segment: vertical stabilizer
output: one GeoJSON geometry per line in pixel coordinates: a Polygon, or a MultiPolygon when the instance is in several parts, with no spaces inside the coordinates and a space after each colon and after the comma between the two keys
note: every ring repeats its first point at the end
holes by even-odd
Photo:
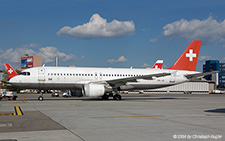
{"type": "Polygon", "coordinates": [[[13,77],[17,75],[18,75],[16,71],[12,68],[10,64],[4,64],[8,74],[8,78],[9,80],[13,77]]]}
{"type": "Polygon", "coordinates": [[[177,70],[184,70],[195,71],[196,69],[198,59],[201,43],[201,41],[199,40],[195,40],[190,43],[192,44],[190,44],[179,58],[172,67],[168,68],[170,69],[177,70]]]}
{"type": "Polygon", "coordinates": [[[157,60],[157,62],[153,65],[152,69],[162,69],[163,61],[164,60],[157,60]]]}

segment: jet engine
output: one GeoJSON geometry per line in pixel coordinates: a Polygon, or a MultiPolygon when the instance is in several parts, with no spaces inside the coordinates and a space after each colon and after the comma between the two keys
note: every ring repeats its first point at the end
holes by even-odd
{"type": "Polygon", "coordinates": [[[83,92],[85,96],[90,97],[99,97],[104,95],[106,91],[105,86],[103,84],[99,84],[92,83],[88,84],[85,84],[83,88],[83,92]]]}

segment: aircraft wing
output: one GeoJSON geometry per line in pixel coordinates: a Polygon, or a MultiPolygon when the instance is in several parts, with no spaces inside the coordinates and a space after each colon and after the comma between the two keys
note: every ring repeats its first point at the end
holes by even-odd
{"type": "Polygon", "coordinates": [[[137,82],[137,79],[142,79],[153,80],[153,77],[162,77],[167,76],[172,74],[170,73],[155,73],[157,74],[152,74],[140,76],[132,77],[123,78],[110,80],[106,80],[106,82],[112,86],[126,84],[128,82],[137,82]]]}
{"type": "Polygon", "coordinates": [[[189,79],[198,77],[212,74],[220,72],[218,71],[212,71],[212,72],[198,73],[185,75],[185,77],[189,79]]]}

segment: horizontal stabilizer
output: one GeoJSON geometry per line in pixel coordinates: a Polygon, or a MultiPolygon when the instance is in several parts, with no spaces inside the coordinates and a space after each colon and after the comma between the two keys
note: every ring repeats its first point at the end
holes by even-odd
{"type": "Polygon", "coordinates": [[[185,77],[189,79],[198,77],[212,74],[218,73],[220,71],[212,71],[212,72],[198,73],[185,75],[185,77]]]}

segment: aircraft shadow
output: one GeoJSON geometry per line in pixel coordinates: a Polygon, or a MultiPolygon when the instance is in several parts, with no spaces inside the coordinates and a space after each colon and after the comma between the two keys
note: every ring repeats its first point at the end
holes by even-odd
{"type": "MultiPolygon", "coordinates": [[[[79,98],[45,98],[45,96],[43,101],[75,101],[73,100],[82,101],[117,101],[115,100],[111,97],[107,100],[103,100],[102,98],[81,98],[83,97],[79,98]]],[[[151,97],[135,97],[131,98],[125,97],[123,98],[121,98],[123,99],[119,101],[140,101],[153,100],[151,101],[158,100],[183,100],[188,98],[181,98],[165,97],[160,98],[156,97],[157,98],[151,97]]],[[[24,100],[28,101],[39,101],[36,99],[31,99],[30,100],[29,98],[24,100]]]]}
{"type": "Polygon", "coordinates": [[[225,108],[220,108],[222,109],[218,109],[206,110],[203,112],[207,112],[218,113],[225,113],[225,108]]]}

